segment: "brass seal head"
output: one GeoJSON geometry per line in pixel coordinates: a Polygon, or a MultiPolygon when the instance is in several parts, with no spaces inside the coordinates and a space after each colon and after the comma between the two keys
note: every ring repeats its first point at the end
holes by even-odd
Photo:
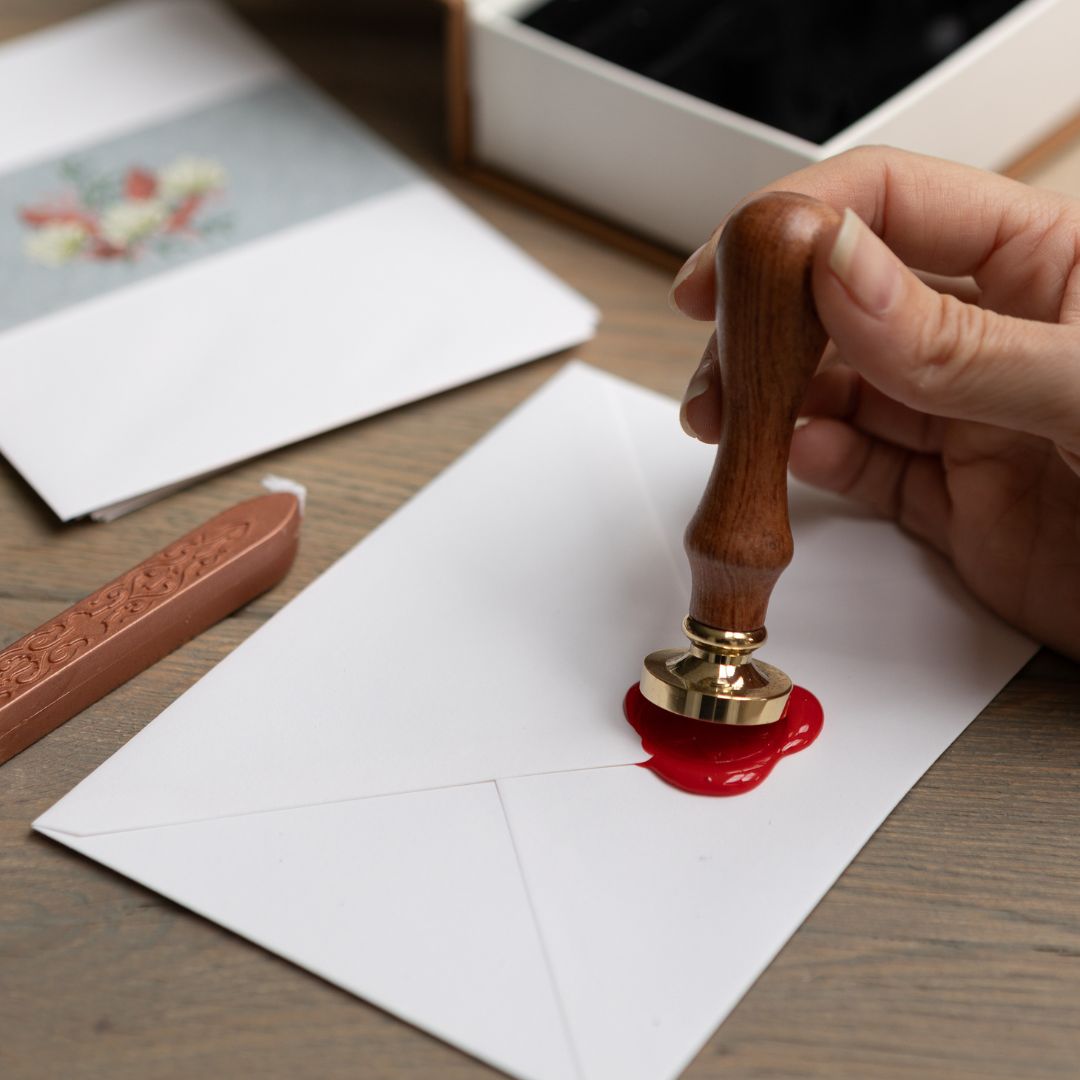
{"type": "Polygon", "coordinates": [[[645,658],[640,684],[642,695],[653,704],[673,713],[710,722],[734,725],[764,725],[780,720],[792,687],[791,679],[776,667],[751,659],[751,654],[767,639],[764,627],[746,633],[716,629],[687,616],[682,627],[690,642],[690,650],[667,649],[654,652],[645,658]]]}

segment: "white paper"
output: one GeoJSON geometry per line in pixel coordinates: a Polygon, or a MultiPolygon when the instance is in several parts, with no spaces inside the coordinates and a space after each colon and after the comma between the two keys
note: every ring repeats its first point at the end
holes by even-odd
{"type": "Polygon", "coordinates": [[[0,49],[0,87],[18,87],[19,106],[0,117],[0,371],[5,393],[0,449],[62,519],[115,516],[157,493],[266,451],[579,343],[593,333],[596,310],[380,142],[313,94],[224,10],[207,1],[138,0],[0,49]],[[174,235],[128,259],[75,259],[43,268],[21,249],[38,235],[19,215],[73,194],[65,171],[74,160],[96,181],[109,180],[119,170],[205,153],[208,137],[223,145],[214,110],[242,110],[219,155],[225,174],[217,217],[224,240],[174,235]],[[299,148],[278,166],[312,154],[315,162],[291,180],[258,168],[286,131],[299,148]],[[242,106],[281,89],[282,104],[260,106],[259,123],[244,129],[242,106]],[[313,123],[274,127],[285,107],[311,110],[313,123]],[[327,206],[312,205],[313,178],[327,177],[327,206]],[[372,188],[349,150],[371,157],[372,188]]]}
{"type": "Polygon", "coordinates": [[[636,765],[646,757],[619,711],[645,651],[676,643],[687,595],[680,534],[704,486],[713,451],[682,436],[672,402],[581,365],[571,365],[431,485],[354,549],[35,824],[35,828],[520,1077],[558,1080],[664,1080],[678,1074],[907,790],[1034,651],[1035,646],[979,608],[941,560],[885,522],[799,486],[792,493],[796,554],[770,605],[768,656],[821,698],[827,721],[814,746],[782,762],[762,788],[730,800],[686,795],[636,765]],[[368,873],[343,871],[340,853],[354,843],[368,873]],[[417,921],[438,940],[437,956],[407,932],[417,921]],[[509,939],[518,960],[500,966],[493,960],[509,939]],[[462,888],[483,910],[471,918],[462,888]],[[385,827],[406,841],[380,844],[385,827]]]}
{"type": "Polygon", "coordinates": [[[258,84],[288,70],[283,61],[257,41],[238,21],[223,17],[218,5],[188,0],[138,0],[118,3],[47,30],[5,43],[0,48],[0,101],[19,104],[3,111],[4,140],[0,140],[0,170],[6,171],[171,115],[181,113],[258,84]]]}

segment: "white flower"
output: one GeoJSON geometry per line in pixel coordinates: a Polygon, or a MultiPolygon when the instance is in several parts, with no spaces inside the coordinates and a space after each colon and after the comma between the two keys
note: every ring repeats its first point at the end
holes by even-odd
{"type": "Polygon", "coordinates": [[[226,172],[217,162],[209,159],[186,156],[178,159],[161,169],[157,177],[159,195],[168,202],[173,203],[194,195],[202,195],[225,186],[226,172]]]}
{"type": "Polygon", "coordinates": [[[47,224],[36,229],[27,236],[24,242],[24,251],[29,259],[42,265],[53,267],[62,265],[72,260],[82,252],[89,234],[85,227],[75,222],[65,222],[47,224]]]}
{"type": "Polygon", "coordinates": [[[156,199],[131,199],[118,202],[106,208],[101,217],[100,228],[102,237],[114,247],[122,249],[136,242],[161,227],[167,219],[167,211],[162,202],[156,199]]]}

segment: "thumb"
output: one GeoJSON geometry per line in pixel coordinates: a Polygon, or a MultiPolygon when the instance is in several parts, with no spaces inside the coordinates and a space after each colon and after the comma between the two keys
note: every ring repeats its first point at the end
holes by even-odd
{"type": "Polygon", "coordinates": [[[907,406],[938,416],[982,422],[1052,439],[1067,451],[1080,452],[1080,328],[1023,320],[994,313],[927,287],[849,208],[836,230],[822,236],[814,258],[814,293],[820,317],[843,358],[877,388],[907,406]]]}

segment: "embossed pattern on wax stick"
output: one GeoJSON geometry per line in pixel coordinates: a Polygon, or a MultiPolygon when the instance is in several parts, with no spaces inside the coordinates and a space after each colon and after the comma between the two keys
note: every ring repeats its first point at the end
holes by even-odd
{"type": "Polygon", "coordinates": [[[301,511],[295,494],[274,493],[243,502],[213,518],[0,651],[0,763],[7,760],[133,676],[278,582],[292,564],[298,545],[301,511]]]}

